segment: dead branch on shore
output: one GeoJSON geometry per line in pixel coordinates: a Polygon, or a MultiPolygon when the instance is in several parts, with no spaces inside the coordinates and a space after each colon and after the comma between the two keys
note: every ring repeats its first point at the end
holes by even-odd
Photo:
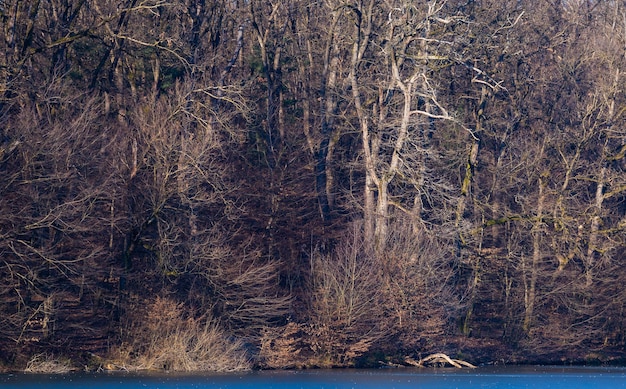
{"type": "Polygon", "coordinates": [[[443,353],[435,353],[416,361],[410,357],[405,357],[405,363],[413,366],[420,367],[424,367],[428,365],[443,364],[445,365],[446,363],[454,367],[459,368],[467,367],[468,368],[477,368],[472,364],[462,360],[449,358],[449,356],[443,353]]]}

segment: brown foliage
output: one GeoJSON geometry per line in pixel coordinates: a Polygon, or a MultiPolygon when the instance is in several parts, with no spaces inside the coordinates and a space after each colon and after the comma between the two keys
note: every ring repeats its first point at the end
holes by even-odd
{"type": "Polygon", "coordinates": [[[291,322],[281,327],[267,327],[262,330],[260,336],[260,345],[258,358],[260,366],[264,368],[277,369],[302,368],[308,366],[303,351],[303,334],[306,329],[304,325],[291,322]]]}

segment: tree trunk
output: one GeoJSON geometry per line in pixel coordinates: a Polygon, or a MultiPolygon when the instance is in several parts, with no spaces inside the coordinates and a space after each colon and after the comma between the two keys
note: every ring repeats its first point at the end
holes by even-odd
{"type": "Polygon", "coordinates": [[[333,12],[331,27],[328,34],[325,49],[323,56],[323,65],[322,82],[320,90],[321,108],[321,126],[320,130],[321,140],[315,155],[316,163],[315,169],[316,177],[316,188],[321,216],[324,221],[330,220],[331,216],[331,203],[329,193],[332,189],[332,175],[329,164],[331,160],[330,147],[331,140],[334,130],[334,118],[337,107],[336,93],[337,75],[339,61],[335,39],[335,31],[339,18],[339,11],[333,12]]]}
{"type": "Polygon", "coordinates": [[[585,285],[588,290],[593,285],[593,269],[595,265],[595,254],[598,250],[598,234],[601,221],[601,217],[600,215],[604,199],[604,179],[606,172],[606,166],[603,165],[598,175],[597,180],[595,196],[595,200],[593,208],[593,215],[591,219],[591,223],[588,241],[588,246],[585,267],[585,285]]]}
{"type": "Polygon", "coordinates": [[[546,194],[545,193],[546,184],[543,175],[539,179],[539,191],[537,203],[536,215],[532,230],[532,237],[533,247],[531,264],[528,270],[524,265],[524,274],[525,296],[524,294],[525,307],[523,325],[523,329],[527,334],[532,326],[537,290],[538,267],[541,259],[544,229],[543,224],[543,214],[546,194]]]}

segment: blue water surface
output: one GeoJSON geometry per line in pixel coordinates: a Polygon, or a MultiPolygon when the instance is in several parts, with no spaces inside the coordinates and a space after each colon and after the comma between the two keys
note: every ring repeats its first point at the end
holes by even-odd
{"type": "Polygon", "coordinates": [[[293,388],[297,389],[318,388],[328,389],[335,388],[425,388],[456,388],[460,389],[475,388],[559,388],[563,389],[584,388],[626,388],[626,368],[604,367],[480,367],[474,370],[438,369],[321,370],[287,371],[262,371],[233,374],[179,374],[91,373],[77,373],[58,375],[14,374],[0,375],[0,388],[39,388],[157,388],[161,389],[186,388],[219,388],[230,389],[259,388],[270,389],[293,388]]]}

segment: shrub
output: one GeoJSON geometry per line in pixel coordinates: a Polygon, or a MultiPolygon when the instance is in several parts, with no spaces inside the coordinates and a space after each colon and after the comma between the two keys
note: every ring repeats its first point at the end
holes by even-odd
{"type": "Polygon", "coordinates": [[[302,335],[305,326],[294,322],[289,322],[285,326],[279,327],[265,327],[261,332],[258,360],[261,367],[272,369],[278,369],[301,368],[306,366],[306,356],[302,355],[303,348],[302,347],[302,335]]]}
{"type": "Polygon", "coordinates": [[[385,320],[381,306],[381,270],[372,253],[364,242],[361,226],[355,225],[334,252],[330,255],[315,253],[311,261],[312,282],[311,280],[310,325],[306,331],[309,346],[314,355],[312,364],[323,367],[352,365],[357,358],[369,351],[370,347],[384,335],[385,320]]]}
{"type": "Polygon", "coordinates": [[[52,354],[49,355],[44,353],[40,353],[31,357],[26,366],[23,372],[30,373],[53,374],[63,374],[68,372],[74,370],[70,360],[56,357],[52,354]]]}
{"type": "Polygon", "coordinates": [[[354,365],[358,359],[376,352],[388,353],[407,352],[437,352],[452,329],[451,324],[461,305],[452,285],[454,270],[450,263],[450,249],[444,237],[435,236],[422,231],[414,231],[409,223],[401,219],[394,221],[383,251],[376,253],[367,242],[362,227],[357,222],[332,253],[327,255],[314,253],[311,260],[310,325],[303,328],[304,339],[313,356],[308,364],[324,367],[354,365]]]}
{"type": "Polygon", "coordinates": [[[231,339],[211,317],[199,318],[185,317],[183,304],[177,303],[170,299],[158,297],[147,309],[142,321],[134,327],[132,334],[131,351],[128,355],[130,359],[130,369],[143,370],[196,371],[214,371],[218,372],[247,370],[252,366],[240,341],[231,339]]]}

